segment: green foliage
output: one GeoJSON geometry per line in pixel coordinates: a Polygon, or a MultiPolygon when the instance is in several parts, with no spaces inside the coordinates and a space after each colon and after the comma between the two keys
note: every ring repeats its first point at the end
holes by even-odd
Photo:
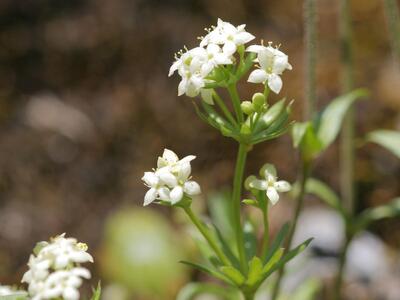
{"type": "Polygon", "coordinates": [[[241,298],[239,293],[237,289],[227,287],[223,287],[212,284],[204,283],[190,283],[183,287],[177,296],[176,300],[190,300],[195,299],[196,296],[204,294],[210,294],[218,296],[225,300],[240,300],[241,298]]]}
{"type": "Polygon", "coordinates": [[[22,292],[23,291],[19,292],[15,292],[15,294],[4,296],[0,296],[0,300],[28,300],[28,294],[26,292],[22,292]]]}
{"type": "Polygon", "coordinates": [[[95,290],[94,287],[92,290],[93,294],[91,298],[91,300],[100,300],[101,294],[101,282],[99,281],[97,286],[95,290]]]}
{"type": "Polygon", "coordinates": [[[292,126],[292,136],[294,147],[300,148],[304,161],[311,161],[321,154],[321,152],[331,145],[339,134],[345,115],[354,102],[359,99],[368,95],[365,89],[357,89],[349,93],[343,95],[331,101],[316,121],[312,122],[297,123],[292,126]]]}
{"type": "Polygon", "coordinates": [[[375,143],[383,147],[391,152],[400,159],[400,132],[396,131],[388,130],[377,130],[370,132],[367,136],[367,141],[375,143]]]}

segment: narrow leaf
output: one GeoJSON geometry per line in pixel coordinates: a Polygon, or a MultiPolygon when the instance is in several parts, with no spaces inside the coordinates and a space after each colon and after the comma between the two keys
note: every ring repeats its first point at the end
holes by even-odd
{"type": "Polygon", "coordinates": [[[333,142],[339,133],[343,120],[348,110],[353,103],[357,100],[368,95],[367,91],[364,89],[356,89],[356,90],[338,97],[331,102],[322,113],[317,133],[318,138],[322,143],[323,147],[326,148],[333,142]]]}
{"type": "Polygon", "coordinates": [[[91,300],[100,300],[101,292],[101,284],[99,280],[97,287],[95,288],[97,289],[92,289],[93,293],[92,298],[91,296],[91,300]]]}
{"type": "Polygon", "coordinates": [[[310,124],[309,122],[297,122],[293,125],[292,130],[293,147],[298,148],[310,124]]]}
{"type": "Polygon", "coordinates": [[[383,147],[391,152],[399,158],[400,158],[400,132],[391,130],[378,130],[370,132],[367,136],[367,141],[375,143],[383,147]]]}
{"type": "Polygon", "coordinates": [[[285,223],[281,228],[271,245],[264,260],[264,263],[267,263],[275,253],[281,247],[284,240],[288,232],[289,228],[289,223],[285,223]]]}
{"type": "Polygon", "coordinates": [[[246,285],[251,286],[258,282],[260,279],[263,269],[263,264],[260,258],[259,258],[255,256],[249,263],[249,269],[247,278],[246,285]]]}
{"type": "Polygon", "coordinates": [[[220,268],[220,271],[233,282],[238,286],[240,286],[245,282],[245,278],[240,271],[230,266],[224,266],[220,268]]]}
{"type": "Polygon", "coordinates": [[[214,270],[206,266],[202,265],[187,261],[180,261],[180,263],[187,265],[194,268],[211,276],[221,280],[230,284],[232,284],[232,281],[230,280],[225,276],[217,271],[214,270]]]}
{"type": "Polygon", "coordinates": [[[189,283],[181,289],[177,296],[176,300],[191,300],[196,298],[194,297],[204,294],[212,294],[216,296],[220,297],[225,300],[240,300],[240,295],[237,290],[227,287],[223,287],[212,284],[204,283],[189,283]]]}

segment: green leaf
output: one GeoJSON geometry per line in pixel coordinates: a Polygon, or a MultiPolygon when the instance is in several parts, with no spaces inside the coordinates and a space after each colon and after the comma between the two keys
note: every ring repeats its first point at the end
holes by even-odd
{"type": "Polygon", "coordinates": [[[340,200],[336,193],[326,184],[323,182],[314,178],[309,178],[306,183],[306,191],[307,193],[312,194],[316,196],[331,207],[340,212],[343,216],[347,215],[345,210],[342,205],[340,200]]]}
{"type": "Polygon", "coordinates": [[[255,284],[260,280],[263,269],[263,264],[261,260],[261,259],[256,256],[249,262],[249,269],[247,278],[246,285],[251,286],[255,284]]]}
{"type": "Polygon", "coordinates": [[[248,260],[249,260],[256,255],[257,247],[257,238],[256,236],[254,227],[252,223],[248,221],[246,221],[243,227],[244,239],[246,256],[248,260]]]}
{"type": "Polygon", "coordinates": [[[267,262],[263,269],[263,273],[268,273],[271,269],[281,258],[284,252],[284,248],[281,248],[274,252],[274,253],[270,259],[267,262]]]}
{"type": "Polygon", "coordinates": [[[231,263],[236,267],[238,267],[240,266],[240,262],[239,261],[232,251],[231,248],[225,240],[222,234],[216,226],[214,225],[215,230],[222,249],[224,253],[228,258],[231,263]]]}
{"type": "Polygon", "coordinates": [[[187,261],[180,261],[180,263],[184,264],[196,269],[209,275],[213,277],[221,280],[230,284],[232,284],[232,281],[230,280],[225,276],[219,272],[212,269],[206,266],[187,261]]]}
{"type": "Polygon", "coordinates": [[[339,133],[343,120],[348,110],[355,101],[359,99],[368,95],[368,92],[364,89],[356,89],[356,90],[338,97],[331,102],[322,113],[319,124],[317,135],[322,144],[325,150],[335,139],[339,133]]]}
{"type": "Polygon", "coordinates": [[[363,212],[357,217],[355,222],[357,230],[361,230],[367,227],[371,223],[383,219],[396,217],[400,216],[400,197],[394,199],[388,204],[376,207],[367,209],[363,212]]]}
{"type": "Polygon", "coordinates": [[[267,127],[273,123],[280,115],[284,110],[285,106],[285,102],[287,100],[284,98],[276,103],[270,107],[267,111],[261,118],[261,124],[263,128],[267,127]]]}
{"type": "Polygon", "coordinates": [[[233,267],[229,266],[224,266],[220,268],[220,271],[233,282],[236,284],[234,285],[240,286],[245,282],[245,278],[240,271],[233,267]]]}
{"type": "Polygon", "coordinates": [[[289,230],[289,223],[285,223],[281,228],[271,245],[270,249],[269,249],[265,258],[264,263],[267,263],[275,253],[281,246],[289,230]]]}
{"type": "Polygon", "coordinates": [[[181,289],[177,296],[176,300],[190,300],[195,299],[196,296],[203,294],[212,294],[220,297],[226,300],[241,300],[240,295],[237,289],[230,288],[225,286],[223,287],[212,284],[204,283],[189,283],[181,289]]]}
{"type": "Polygon", "coordinates": [[[298,148],[303,139],[304,136],[307,130],[310,125],[310,122],[297,122],[293,125],[292,130],[293,147],[298,148]]]}
{"type": "Polygon", "coordinates": [[[97,289],[93,289],[92,287],[93,296],[92,294],[91,300],[100,300],[101,292],[101,284],[99,280],[97,287],[95,288],[97,289]]]}
{"type": "Polygon", "coordinates": [[[309,122],[307,127],[300,143],[301,152],[304,160],[306,161],[310,161],[314,159],[320,154],[324,147],[315,130],[314,126],[310,123],[309,122]]]}
{"type": "Polygon", "coordinates": [[[375,143],[385,148],[391,152],[399,158],[400,158],[400,132],[391,130],[378,130],[370,132],[367,136],[367,141],[375,143]]]}
{"type": "Polygon", "coordinates": [[[13,294],[5,296],[0,296],[0,300],[27,300],[28,298],[28,294],[26,292],[20,291],[21,292],[16,292],[13,294]]]}

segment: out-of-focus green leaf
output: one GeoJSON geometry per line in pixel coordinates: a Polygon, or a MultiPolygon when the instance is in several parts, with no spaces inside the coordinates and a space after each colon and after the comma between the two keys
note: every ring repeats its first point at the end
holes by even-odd
{"type": "Polygon", "coordinates": [[[343,120],[350,106],[357,100],[368,95],[368,92],[364,89],[356,89],[356,90],[338,97],[333,100],[326,108],[322,113],[319,124],[317,132],[318,139],[320,140],[324,149],[328,147],[335,139],[339,133],[343,120]]]}
{"type": "Polygon", "coordinates": [[[233,282],[236,284],[234,285],[240,286],[245,282],[245,278],[241,272],[235,268],[230,266],[224,266],[220,268],[220,271],[233,282]]]}
{"type": "Polygon", "coordinates": [[[21,292],[16,292],[13,294],[12,295],[0,296],[0,300],[27,300],[28,298],[28,296],[26,292],[20,291],[21,292]]]}
{"type": "Polygon", "coordinates": [[[383,147],[390,151],[399,158],[400,158],[400,132],[391,130],[377,130],[370,132],[367,136],[367,140],[374,143],[378,144],[383,147]]]}
{"type": "Polygon", "coordinates": [[[243,229],[245,246],[245,250],[247,259],[249,260],[256,255],[257,249],[257,239],[254,227],[252,223],[248,221],[247,220],[244,224],[243,229]]]}
{"type": "Polygon", "coordinates": [[[232,281],[230,280],[225,276],[219,272],[208,267],[203,265],[187,261],[180,261],[180,263],[187,265],[205,273],[213,277],[221,280],[230,284],[232,284],[232,281]]]}
{"type": "Polygon", "coordinates": [[[293,147],[298,148],[310,124],[309,122],[297,122],[293,125],[292,130],[293,147]]]}
{"type": "Polygon", "coordinates": [[[290,299],[303,300],[313,300],[316,296],[316,294],[320,291],[321,287],[321,283],[319,280],[315,279],[309,279],[301,284],[295,291],[290,299]]]}
{"type": "Polygon", "coordinates": [[[274,252],[274,253],[271,258],[270,258],[266,264],[263,269],[263,273],[268,273],[271,269],[281,258],[284,252],[284,248],[281,248],[274,252]]]}
{"type": "Polygon", "coordinates": [[[91,298],[91,300],[100,300],[101,292],[101,284],[99,280],[97,287],[95,288],[97,289],[93,289],[93,294],[91,298]]]}
{"type": "Polygon", "coordinates": [[[324,149],[323,144],[317,134],[314,127],[311,123],[309,123],[303,135],[302,139],[300,143],[301,152],[304,160],[307,161],[311,161],[317,157],[321,152],[324,149]]]}
{"type": "Polygon", "coordinates": [[[239,291],[235,289],[227,287],[223,287],[212,284],[204,283],[189,283],[181,289],[177,296],[176,300],[190,300],[195,299],[196,296],[204,294],[212,294],[220,297],[225,300],[239,300],[241,299],[239,291]]]}
{"type": "Polygon", "coordinates": [[[361,230],[368,226],[372,222],[387,218],[400,217],[400,197],[396,197],[398,198],[393,199],[390,203],[376,207],[367,209],[358,216],[356,220],[356,229],[361,230]]]}
{"type": "Polygon", "coordinates": [[[247,278],[246,285],[251,286],[258,282],[260,279],[263,269],[263,264],[260,258],[259,258],[255,256],[249,263],[249,269],[247,278]]]}
{"type": "Polygon", "coordinates": [[[214,226],[216,233],[216,234],[221,245],[221,247],[224,253],[235,267],[239,267],[240,266],[240,262],[239,261],[232,251],[231,248],[231,247],[225,240],[222,234],[216,226],[214,226]]]}
{"type": "Polygon", "coordinates": [[[306,192],[310,194],[312,194],[316,196],[331,207],[338,211],[343,215],[344,215],[345,217],[346,213],[341,203],[339,198],[335,192],[326,184],[323,182],[319,180],[314,178],[311,178],[307,180],[306,185],[306,192]]]}
{"type": "Polygon", "coordinates": [[[288,232],[289,228],[289,223],[285,223],[281,228],[271,245],[268,251],[264,261],[264,264],[268,262],[275,253],[281,246],[288,232]]]}

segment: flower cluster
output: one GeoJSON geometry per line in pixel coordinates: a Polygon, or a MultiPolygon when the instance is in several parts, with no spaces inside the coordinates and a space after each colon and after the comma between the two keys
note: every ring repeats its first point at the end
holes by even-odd
{"type": "Polygon", "coordinates": [[[274,206],[279,200],[279,196],[278,192],[287,192],[291,190],[291,185],[286,181],[280,180],[282,181],[277,181],[277,174],[276,170],[274,166],[270,164],[265,164],[260,170],[260,174],[262,178],[260,179],[253,175],[248,177],[245,182],[246,188],[250,190],[255,190],[266,191],[266,195],[274,206]]]}
{"type": "Polygon", "coordinates": [[[11,286],[1,285],[0,283],[0,297],[3,296],[9,296],[16,293],[16,292],[11,286]]]}
{"type": "Polygon", "coordinates": [[[236,27],[229,23],[218,19],[217,26],[208,31],[208,34],[200,41],[200,46],[180,53],[176,56],[176,60],[170,68],[169,77],[177,70],[182,79],[178,87],[178,96],[185,94],[190,97],[196,97],[200,92],[204,101],[212,103],[211,91],[204,88],[206,83],[213,81],[210,76],[215,67],[233,64],[235,60],[233,56],[236,51],[238,46],[244,45],[255,38],[253,35],[245,31],[245,25],[241,25],[236,27]]]}
{"type": "MultiPolygon", "coordinates": [[[[213,71],[217,68],[222,68],[236,63],[235,53],[238,51],[238,48],[253,40],[255,36],[245,30],[245,24],[236,27],[228,22],[218,19],[217,26],[214,26],[210,29],[206,29],[208,32],[206,36],[202,38],[199,46],[189,50],[181,51],[176,55],[176,59],[169,71],[169,77],[177,71],[181,78],[178,88],[178,96],[185,94],[190,97],[194,97],[200,94],[203,100],[210,104],[213,103],[211,89],[206,89],[206,84],[215,82],[213,71]]],[[[267,83],[270,89],[276,93],[279,93],[282,87],[282,82],[280,75],[287,69],[291,70],[291,66],[288,62],[288,56],[279,50],[272,47],[270,42],[269,46],[257,45],[253,45],[247,48],[246,51],[257,53],[257,58],[254,62],[259,64],[260,68],[251,73],[248,81],[254,83],[267,83]]]]}
{"type": "Polygon", "coordinates": [[[201,190],[199,185],[197,182],[190,180],[191,168],[191,161],[195,159],[196,157],[192,155],[187,156],[180,160],[176,154],[171,150],[165,149],[162,156],[158,158],[157,164],[157,168],[151,172],[145,172],[142,178],[146,186],[150,188],[146,194],[144,200],[144,206],[148,205],[157,199],[161,201],[167,202],[173,205],[181,201],[185,195],[192,196],[200,194],[201,190]]]}
{"type": "Polygon", "coordinates": [[[82,283],[82,279],[89,279],[91,276],[89,270],[80,266],[81,263],[89,262],[93,262],[92,256],[88,253],[86,244],[78,243],[76,239],[72,238],[65,238],[65,233],[50,240],[50,242],[39,242],[34,251],[36,253],[31,255],[28,263],[29,269],[23,276],[22,281],[28,283],[28,291],[32,300],[39,300],[61,298],[65,300],[78,300],[80,296],[78,289],[82,283]]]}

